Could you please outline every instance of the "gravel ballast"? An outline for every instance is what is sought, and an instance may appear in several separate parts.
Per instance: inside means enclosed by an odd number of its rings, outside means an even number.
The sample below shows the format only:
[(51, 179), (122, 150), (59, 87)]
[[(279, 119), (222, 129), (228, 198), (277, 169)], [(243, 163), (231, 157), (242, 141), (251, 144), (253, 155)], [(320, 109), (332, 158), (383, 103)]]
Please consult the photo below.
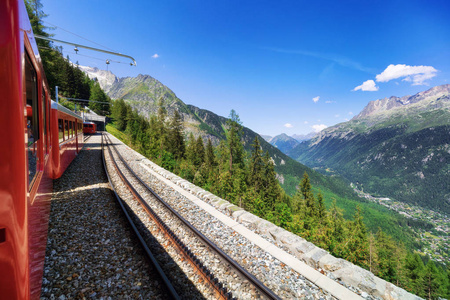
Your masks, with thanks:
[[(157, 193), (186, 219), (220, 248), (273, 291), (280, 297), (284, 299), (302, 298), (307, 299), (335, 299), (332, 295), (319, 287), (262, 249), (255, 245), (246, 238), (227, 226), (204, 210), (170, 187), (164, 182), (154, 176), (146, 169), (141, 166), (142, 158), (132, 150), (110, 135), (113, 142), (123, 157), (138, 175)], [(234, 292), (233, 295), (238, 297), (250, 299), (244, 294)], [(230, 283), (226, 286), (232, 291), (236, 290), (235, 289), (234, 283)], [(213, 272), (221, 272), (212, 269)], [(223, 282), (227, 283), (226, 278)]]
[(54, 189), (51, 206), (48, 238), (41, 295), (41, 299), (167, 299), (168, 297), (153, 268), (148, 264), (143, 252), (131, 232), (116, 201), (112, 196), (108, 182), (103, 170), (100, 145), (101, 141), (101, 134), (96, 134), (89, 139), (78, 156), (72, 163), (60, 179), (54, 181)]

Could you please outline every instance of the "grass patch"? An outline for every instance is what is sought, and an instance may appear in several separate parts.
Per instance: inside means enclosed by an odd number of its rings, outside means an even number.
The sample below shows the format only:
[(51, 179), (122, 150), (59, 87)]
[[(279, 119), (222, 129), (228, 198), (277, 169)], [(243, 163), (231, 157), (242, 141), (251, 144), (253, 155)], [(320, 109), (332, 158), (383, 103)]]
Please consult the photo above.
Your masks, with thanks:
[(107, 124), (106, 127), (106, 131), (110, 133), (123, 142), (128, 145), (130, 144), (130, 141), (126, 134), (122, 132), (115, 128), (114, 124)]

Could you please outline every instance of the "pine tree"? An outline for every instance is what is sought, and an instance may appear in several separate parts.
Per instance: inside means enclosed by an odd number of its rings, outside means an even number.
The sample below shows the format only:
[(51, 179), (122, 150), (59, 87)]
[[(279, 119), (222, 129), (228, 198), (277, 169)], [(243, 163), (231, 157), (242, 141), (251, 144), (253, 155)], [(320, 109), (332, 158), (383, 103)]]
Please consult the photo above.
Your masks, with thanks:
[(424, 296), (428, 299), (436, 299), (445, 295), (442, 277), (438, 269), (433, 261), (429, 260), (425, 268), (424, 273), (423, 287), (424, 291)]
[(237, 113), (233, 110), (231, 110), (229, 118), (226, 123), (228, 128), (227, 140), (227, 144), (229, 151), (229, 171), (231, 176), (233, 172), (233, 167), (235, 164), (238, 168), (242, 168), (244, 163), (244, 153), (243, 146), (241, 142), (242, 130), (242, 124)]
[(396, 245), (395, 244), (391, 237), (387, 235), (379, 228), (379, 229), (376, 235), (376, 242), (378, 261), (378, 276), (388, 281), (393, 282), (397, 281), (397, 272), (395, 254)]
[(322, 194), (319, 192), (317, 195), (317, 216), (318, 218), (320, 223), (323, 223), (326, 219), (326, 209), (324, 203)]
[(97, 102), (108, 102), (107, 96), (106, 95), (101, 88), (98, 82), (94, 83), (96, 84), (93, 84), (90, 90), (90, 99), (88, 99), (96, 102), (89, 102), (89, 108), (95, 112), (96, 113), (101, 115), (105, 115), (104, 112), (104, 107), (110, 105), (99, 103)]
[(336, 204), (336, 200), (334, 198), (332, 204), (332, 205), (330, 213), (330, 222), (332, 230), (332, 233), (333, 239), (330, 240), (330, 249), (334, 254), (338, 254), (339, 251), (335, 250), (340, 245), (341, 245), (344, 239), (345, 234), (344, 225), (344, 221), (345, 223), (343, 216), (342, 209), (338, 208)]
[(195, 166), (196, 164), (196, 140), (192, 132), (189, 133), (187, 148), (186, 149), (186, 158), (189, 163)]
[(205, 153), (205, 164), (208, 170), (209, 172), (217, 166), (217, 163), (216, 158), (214, 153), (214, 149), (212, 145), (211, 139), (208, 138), (208, 140)]
[(158, 137), (160, 145), (159, 146), (159, 153), (158, 157), (161, 163), (164, 159), (164, 152), (167, 145), (167, 126), (166, 124), (167, 112), (164, 106), (163, 98), (160, 98), (159, 101), (158, 105), (157, 120), (157, 132), (159, 136)]
[(263, 187), (264, 187), (261, 191), (264, 200), (268, 211), (274, 211), (276, 202), (279, 202), (281, 194), (280, 188), (277, 178), (276, 180), (276, 175), (273, 162), (267, 151), (262, 161), (264, 162)]
[(274, 222), (276, 225), (281, 227), (285, 229), (289, 229), (291, 221), (293, 220), (291, 210), (286, 203), (280, 202), (282, 203), (277, 203), (275, 206), (274, 218)]
[(199, 135), (195, 143), (195, 151), (194, 164), (197, 166), (195, 167), (199, 167), (204, 163), (205, 155), (205, 151), (202, 137)]
[(419, 254), (417, 253), (412, 254), (408, 253), (405, 261), (405, 265), (406, 277), (408, 278), (408, 282), (407, 286), (408, 290), (417, 295), (423, 296), (423, 292), (422, 292), (424, 284), (424, 273), (425, 267), (421, 258)]
[(168, 151), (171, 152), (176, 160), (179, 160), (183, 158), (185, 154), (185, 145), (183, 133), (183, 125), (181, 117), (179, 113), (175, 110), (170, 122), (168, 130)]
[(368, 241), (369, 245), (369, 271), (375, 274), (378, 273), (377, 264), (378, 266), (378, 260), (376, 252), (375, 237), (372, 233), (369, 233)]
[(211, 190), (215, 184), (215, 182), (217, 179), (217, 161), (212, 144), (211, 139), (208, 138), (208, 140), (205, 152), (205, 160), (204, 165), (201, 170), (204, 178), (206, 179), (205, 188), (211, 191)]
[(263, 183), (264, 185), (264, 172), (265, 164), (259, 140), (256, 136), (254, 142), (252, 145), (252, 149), (250, 161), (249, 172), (249, 183), (258, 193), (261, 188), (264, 188)]
[(312, 191), (310, 182), (308, 174), (305, 172), (303, 176), (302, 180), (300, 184), (300, 188), (303, 198), (305, 205), (305, 217), (314, 219), (317, 213), (316, 208), (315, 199)]
[(367, 234), (366, 230), (365, 225), (362, 220), (363, 219), (361, 213), (360, 208), (361, 207), (357, 206), (353, 221), (349, 223), (349, 235), (347, 240), (348, 254), (346, 258), (350, 261), (361, 266), (365, 267), (369, 266), (367, 260), (369, 247), (368, 246)]
[(112, 117), (114, 118), (117, 129), (121, 131), (125, 131), (126, 125), (127, 106), (123, 99), (120, 99), (113, 102)]

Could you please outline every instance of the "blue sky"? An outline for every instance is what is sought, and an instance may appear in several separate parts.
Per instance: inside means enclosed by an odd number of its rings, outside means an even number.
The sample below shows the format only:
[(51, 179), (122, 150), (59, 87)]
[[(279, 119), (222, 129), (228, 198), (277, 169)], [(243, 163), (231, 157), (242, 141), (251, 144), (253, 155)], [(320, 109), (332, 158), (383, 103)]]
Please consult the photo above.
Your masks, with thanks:
[[(244, 125), (261, 134), (276, 135), (283, 132), (289, 134), (303, 134), (345, 121), (361, 111), (369, 101), (391, 96), (411, 95), (437, 85), (450, 83), (450, 1), (261, 1), (161, 1), (41, 0), (44, 12), (48, 14), (45, 25), (59, 27), (52, 31), (56, 38), (95, 47), (102, 45), (119, 52), (133, 56), (137, 62), (137, 67), (112, 62), (107, 68), (119, 77), (149, 74), (173, 90), (178, 97), (186, 103), (210, 110), (222, 116), (228, 116), (231, 109), (235, 109)], [(64, 46), (64, 53), (81, 64), (106, 69), (105, 59), (119, 60), (123, 62), (128, 60), (82, 50), (76, 55), (70, 46)], [(68, 32), (82, 36), (85, 40)]]

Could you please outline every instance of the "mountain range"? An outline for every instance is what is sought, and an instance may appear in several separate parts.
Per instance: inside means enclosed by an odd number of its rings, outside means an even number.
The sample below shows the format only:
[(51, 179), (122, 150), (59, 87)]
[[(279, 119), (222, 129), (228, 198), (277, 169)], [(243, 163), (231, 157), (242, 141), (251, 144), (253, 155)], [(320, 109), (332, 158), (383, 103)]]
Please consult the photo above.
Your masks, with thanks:
[(311, 132), (311, 133), (304, 135), (299, 135), (295, 134), (291, 136), (286, 135), (288, 134), (283, 133), (278, 135), (274, 137), (266, 135), (261, 135), (262, 139), (263, 138), (272, 145), (276, 147), (286, 154), (288, 153), (300, 143), (300, 142), (309, 140), (310, 139), (317, 135), (317, 132)]
[[(205, 140), (209, 138), (216, 145), (222, 140), (226, 139), (226, 124), (227, 118), (218, 115), (210, 111), (186, 104), (176, 96), (174, 92), (153, 77), (141, 74), (136, 77), (117, 78), (113, 73), (95, 68), (80, 66), (80, 68), (92, 78), (97, 78), (102, 89), (113, 99), (123, 99), (142, 115), (147, 117), (151, 114), (157, 114), (158, 104), (161, 100), (170, 117), (177, 109), (183, 120), (184, 129), (186, 137), (191, 131), (195, 137), (201, 136)], [(293, 195), (296, 191), (297, 187), (305, 171), (309, 174), (312, 183), (324, 191), (330, 191), (341, 196), (356, 197), (348, 183), (337, 177), (325, 176), (314, 170), (294, 160), (277, 148), (273, 146), (258, 134), (243, 125), (242, 141), (246, 150), (250, 150), (256, 136), (258, 137), (263, 151), (268, 151), (275, 165), (278, 180), (286, 193)]]
[(311, 140), (301, 143), (288, 152), (290, 156), (307, 165), (326, 173), (331, 171), (340, 174), (368, 193), (415, 204), (450, 213), (450, 84), (435, 87), (412, 96), (392, 97), (372, 101), (357, 115), (349, 121), (326, 128)]

